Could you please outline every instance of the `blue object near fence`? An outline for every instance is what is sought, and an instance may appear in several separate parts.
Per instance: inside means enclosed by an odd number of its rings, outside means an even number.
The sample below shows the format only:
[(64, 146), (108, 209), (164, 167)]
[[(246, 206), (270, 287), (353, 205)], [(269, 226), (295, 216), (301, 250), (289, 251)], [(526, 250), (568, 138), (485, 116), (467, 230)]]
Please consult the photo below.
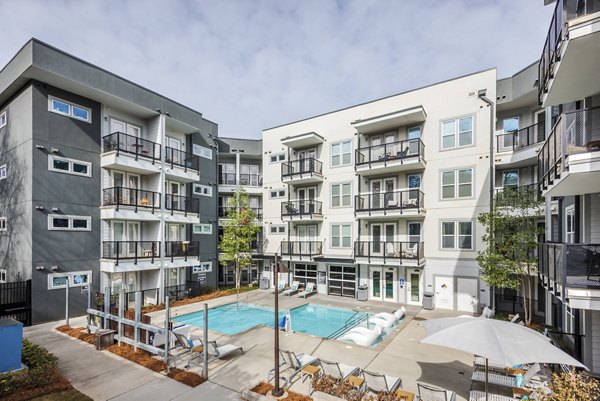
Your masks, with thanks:
[(0, 373), (4, 373), (15, 370), (19, 370), (22, 366), (21, 362), (22, 350), (23, 326), (21, 322), (8, 318), (0, 319)]

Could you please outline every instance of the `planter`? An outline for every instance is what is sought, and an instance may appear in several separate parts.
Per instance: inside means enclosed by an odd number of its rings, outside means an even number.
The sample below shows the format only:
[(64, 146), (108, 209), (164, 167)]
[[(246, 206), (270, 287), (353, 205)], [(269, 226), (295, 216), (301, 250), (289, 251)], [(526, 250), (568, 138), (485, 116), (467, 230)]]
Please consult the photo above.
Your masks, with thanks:
[(313, 401), (339, 401), (339, 400), (343, 401), (344, 399), (322, 392), (318, 391), (314, 391), (311, 396), (313, 399)]
[(252, 391), (249, 389), (243, 389), (241, 392), (241, 397), (243, 400), (252, 401), (270, 401), (273, 399), (270, 397), (268, 397)]

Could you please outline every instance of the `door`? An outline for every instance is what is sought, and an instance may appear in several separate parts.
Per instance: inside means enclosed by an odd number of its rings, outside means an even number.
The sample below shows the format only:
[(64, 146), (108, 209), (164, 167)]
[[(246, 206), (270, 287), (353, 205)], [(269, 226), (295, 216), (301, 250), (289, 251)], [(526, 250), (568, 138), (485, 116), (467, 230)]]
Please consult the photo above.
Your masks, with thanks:
[(370, 209), (379, 209), (383, 207), (383, 201), (381, 192), (382, 192), (382, 180), (371, 180), (370, 184), (371, 190), (371, 202)]
[(167, 161), (171, 161), (175, 164), (182, 165), (183, 163), (182, 156), (180, 151), (181, 147), (181, 142), (177, 139), (172, 138), (170, 137), (166, 137), (167, 146), (173, 150), (167, 150)]
[(476, 279), (462, 278), (457, 278), (457, 310), (462, 311), (473, 313), (477, 312), (478, 300), (477, 293), (478, 295), (478, 287)]
[(398, 206), (398, 200), (395, 193), (395, 178), (384, 178), (386, 179), (370, 180), (371, 194), (371, 209), (380, 209)]
[(140, 176), (135, 174), (128, 173), (127, 176), (128, 190), (127, 188), (129, 203), (131, 205), (138, 205), (138, 190), (140, 187)]
[(305, 150), (298, 151), (297, 155), (297, 159), (300, 160), (299, 163), (300, 172), (309, 172), (314, 171), (314, 161), (316, 158), (316, 149), (309, 149)]
[(317, 234), (317, 225), (301, 225), (297, 227), (297, 232), (298, 236), (299, 246), (301, 254), (311, 254), (316, 252), (316, 246), (312, 242), (316, 240)]
[[(136, 255), (136, 251), (138, 247), (138, 242), (140, 239), (140, 226), (139, 222), (127, 222), (127, 236), (126, 240), (128, 241), (128, 257), (132, 257)], [(138, 252), (138, 257), (145, 256)]]
[(384, 248), (383, 239), (383, 224), (371, 224), (371, 255), (378, 256), (383, 256), (383, 246)]
[(167, 241), (174, 242), (176, 242), (180, 240), (180, 233), (179, 224), (168, 224), (167, 227)]
[(123, 133), (127, 133), (127, 124), (123, 122), (117, 120), (111, 119), (111, 133), (115, 133), (118, 132)]
[(409, 205), (418, 205), (419, 192), (421, 185), (421, 174), (408, 174), (407, 177), (407, 186), (409, 190), (407, 199)]
[(369, 296), (370, 299), (374, 300), (396, 302), (396, 279), (397, 275), (395, 269), (375, 267), (370, 267), (370, 282), (371, 286)]
[(417, 305), (421, 305), (422, 300), (422, 296), (421, 275), (420, 271), (411, 269), (407, 269), (408, 280), (406, 281), (407, 301), (408, 304)]
[(411, 252), (412, 254), (416, 255), (419, 245), (421, 241), (421, 232), (422, 222), (408, 222), (407, 224), (408, 240), (408, 244), (405, 245), (407, 250)]
[(453, 277), (441, 276), (436, 276), (434, 281), (435, 283), (435, 307), (438, 307), (442, 309), (454, 309), (454, 282)]
[(383, 274), (383, 291), (384, 301), (396, 302), (396, 270), (388, 268), (389, 269), (384, 269)]
[(113, 234), (112, 238), (114, 242), (114, 247), (113, 252), (115, 254), (110, 256), (115, 256), (124, 257), (127, 251), (127, 246), (121, 242), (125, 240), (125, 223), (121, 222), (116, 222), (116, 221), (112, 223), (113, 230), (112, 234)]
[(384, 223), (385, 249), (386, 257), (398, 257), (400, 254), (400, 250), (395, 241), (395, 223)]
[(398, 200), (395, 193), (395, 178), (387, 178), (383, 180), (383, 184), (385, 192), (384, 197), (384, 208), (397, 207), (398, 205)]
[(166, 205), (167, 210), (184, 210), (183, 205), (183, 200), (184, 199), (180, 198), (181, 184), (177, 182), (166, 181), (165, 183)]
[(369, 299), (376, 300), (382, 300), (382, 280), (383, 282), (382, 273), (383, 269), (379, 268), (375, 268), (371, 267), (370, 270), (370, 282), (371, 286), (369, 294)]
[(311, 187), (309, 188), (300, 188), (297, 190), (298, 204), (299, 213), (303, 214), (306, 213), (315, 213), (315, 206), (314, 201), (316, 197), (316, 187)]

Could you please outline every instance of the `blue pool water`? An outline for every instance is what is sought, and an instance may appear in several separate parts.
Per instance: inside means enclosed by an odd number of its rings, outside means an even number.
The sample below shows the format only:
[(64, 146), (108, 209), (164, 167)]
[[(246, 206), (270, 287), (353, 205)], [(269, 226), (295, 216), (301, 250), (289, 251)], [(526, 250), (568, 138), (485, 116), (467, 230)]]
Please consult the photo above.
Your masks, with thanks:
[[(335, 338), (358, 323), (366, 319), (368, 313), (348, 309), (309, 304), (290, 310), (280, 310), (280, 319), (287, 313), (291, 314), (292, 327), (293, 331), (309, 334), (324, 338)], [(208, 311), (209, 330), (213, 330), (226, 334), (233, 335), (260, 325), (273, 326), (274, 312), (273, 308), (241, 303), (237, 305), (233, 303), (214, 308)], [(203, 310), (189, 314), (173, 317), (174, 321), (203, 328)]]

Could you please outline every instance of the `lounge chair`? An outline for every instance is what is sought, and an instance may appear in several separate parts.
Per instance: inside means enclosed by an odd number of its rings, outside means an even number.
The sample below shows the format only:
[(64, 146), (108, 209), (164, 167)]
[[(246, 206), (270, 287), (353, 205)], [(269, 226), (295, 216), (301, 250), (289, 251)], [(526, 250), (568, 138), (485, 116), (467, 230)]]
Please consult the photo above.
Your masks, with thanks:
[[(192, 326), (187, 324), (183, 324), (176, 327), (171, 330), (170, 339), (170, 348), (175, 347), (177, 339), (176, 334), (181, 334), (185, 338), (187, 338), (191, 332)], [(166, 345), (166, 334), (155, 334), (152, 344), (155, 347), (160, 347)]]
[(364, 379), (367, 389), (375, 393), (383, 391), (389, 394), (393, 392), (401, 386), (402, 380), (401, 378), (380, 374), (362, 370), (361, 372)]
[(457, 398), (455, 392), (438, 387), (432, 385), (427, 383), (417, 382), (418, 392), (418, 396), (420, 401), (453, 401)]
[(514, 397), (505, 396), (494, 394), (489, 394), (489, 392), (486, 399), (486, 393), (482, 391), (470, 391), (469, 401), (515, 401)]
[[(296, 354), (293, 352), (284, 350), (280, 350), (280, 369), (280, 375), (286, 372), (291, 374), (289, 377), (285, 378), (286, 383), (289, 383), (297, 373), (301, 372), (302, 368), (314, 364), (318, 362), (318, 357), (311, 355), (302, 353)], [(268, 374), (268, 381), (272, 380), (274, 376), (274, 369), (271, 369)]]
[[(488, 370), (492, 370), (504, 372), (507, 367), (503, 364), (491, 361), (488, 360)], [(479, 356), (475, 356), (474, 363), (474, 367), (485, 368), (486, 358)]]
[(510, 321), (510, 323), (516, 323), (517, 321), (520, 317), (520, 316), (517, 312), (517, 315), (516, 313)]
[(284, 295), (290, 296), (295, 294), (298, 292), (299, 286), (299, 282), (297, 281), (293, 281), (290, 288), (289, 289), (282, 292), (281, 294)]
[(309, 282), (304, 290), (299, 292), (297, 296), (302, 297), (306, 299), (306, 296), (309, 295), (313, 294), (315, 292), (314, 288), (314, 284), (313, 282)]
[(404, 317), (405, 313), (405, 309), (403, 305), (401, 308), (391, 313), (384, 312), (378, 313), (371, 317), (369, 321), (373, 322), (374, 320), (383, 320), (387, 323), (381, 325), (385, 328), (390, 327), (395, 323)]
[[(515, 378), (512, 376), (508, 376), (496, 373), (488, 373), (488, 383), (510, 388), (515, 387)], [(535, 374), (536, 375), (541, 369), (540, 363), (536, 363), (531, 366), (523, 376), (523, 382), (521, 387), (525, 387), (529, 385), (529, 383)], [(475, 371), (472, 375), (472, 385), (476, 382), (486, 382), (486, 376), (484, 371)]]
[(483, 318), (491, 318), (495, 315), (494, 311), (486, 306), (484, 308), (480, 317)]
[(275, 289), (276, 288), (271, 289), (270, 293), (273, 294), (277, 293), (275, 292), (281, 293), (285, 288), (285, 282), (279, 282), (277, 288)]
[(227, 344), (220, 346), (217, 345), (216, 341), (209, 341), (209, 344), (212, 348), (212, 356), (218, 359), (224, 358), (226, 356), (239, 350), (243, 356), (243, 347), (231, 344)]
[(322, 370), (325, 375), (333, 376), (333, 378), (340, 379), (344, 380), (350, 376), (355, 376), (360, 373), (360, 368), (335, 362), (318, 359)]
[(402, 257), (407, 258), (417, 258), (418, 256), (418, 243), (414, 243), (414, 244), (412, 247), (402, 251)]
[(176, 355), (176, 359), (181, 358), (184, 356), (189, 355), (185, 368), (188, 368), (193, 360), (202, 356), (205, 348), (202, 341), (198, 338), (193, 339), (191, 338), (187, 338), (181, 334), (174, 334), (180, 345), (184, 348), (184, 352)]
[(366, 346), (370, 346), (377, 341), (381, 334), (383, 330), (381, 326), (376, 326), (375, 329), (371, 330), (365, 327), (356, 327), (352, 329), (338, 338), (340, 340), (351, 341), (359, 345)]

